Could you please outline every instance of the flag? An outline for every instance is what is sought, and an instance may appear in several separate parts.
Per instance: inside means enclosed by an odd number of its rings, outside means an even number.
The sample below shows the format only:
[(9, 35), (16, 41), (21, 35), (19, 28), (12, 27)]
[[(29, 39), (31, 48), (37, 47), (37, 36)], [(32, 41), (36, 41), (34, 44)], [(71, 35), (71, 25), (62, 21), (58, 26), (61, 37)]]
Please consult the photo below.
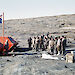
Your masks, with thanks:
[(0, 23), (2, 23), (2, 15), (0, 15)]

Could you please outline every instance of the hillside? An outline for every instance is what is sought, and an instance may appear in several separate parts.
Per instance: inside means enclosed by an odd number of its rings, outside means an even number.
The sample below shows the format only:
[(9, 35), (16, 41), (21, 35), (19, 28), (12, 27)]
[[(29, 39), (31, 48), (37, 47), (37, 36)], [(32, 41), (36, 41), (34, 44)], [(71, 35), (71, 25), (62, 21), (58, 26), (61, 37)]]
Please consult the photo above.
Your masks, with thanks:
[[(61, 34), (59, 33), (64, 34), (65, 34), (65, 32), (67, 37), (71, 37), (75, 38), (75, 30), (74, 32), (75, 28), (74, 30), (75, 26), (75, 14), (71, 14), (73, 15), (66, 15), (52, 16), (39, 17), (35, 18), (20, 19), (18, 19), (6, 20), (5, 23), (5, 36), (11, 36), (16, 40), (20, 42), (19, 45), (22, 46), (26, 46), (27, 44), (27, 40), (30, 36), (34, 36), (38, 35), (45, 34), (48, 32), (52, 33), (53, 34)], [(2, 25), (0, 25), (0, 36), (2, 36)], [(68, 29), (65, 28), (66, 26), (67, 28)], [(68, 28), (71, 27), (70, 29)]]

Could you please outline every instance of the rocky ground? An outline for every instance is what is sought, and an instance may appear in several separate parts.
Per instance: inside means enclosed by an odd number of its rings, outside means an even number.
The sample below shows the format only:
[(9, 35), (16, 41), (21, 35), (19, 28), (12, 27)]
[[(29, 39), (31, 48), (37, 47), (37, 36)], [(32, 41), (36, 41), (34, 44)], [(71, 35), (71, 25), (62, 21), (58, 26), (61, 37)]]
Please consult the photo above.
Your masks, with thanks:
[(33, 51), (28, 51), (30, 52), (25, 52), (25, 54), (23, 55), (16, 55), (15, 57), (9, 56), (4, 56), (0, 57), (0, 62), (1, 60), (0, 65), (0, 75), (75, 75), (75, 64), (73, 63), (66, 63), (65, 60), (61, 60), (59, 56), (59, 60), (52, 60), (42, 59), (41, 57), (41, 53), (37, 53)]
[[(18, 41), (19, 44), (17, 45), (22, 49), (23, 47), (23, 50), (28, 47), (27, 40), (31, 35), (31, 37), (43, 34), (47, 34), (47, 32), (50, 32), (52, 36), (64, 35), (66, 36), (68, 41), (70, 41), (71, 48), (74, 47), (75, 41), (75, 14), (71, 14), (73, 15), (67, 15), (53, 16), (49, 16), (34, 18), (22, 19), (6, 20), (5, 23), (5, 36), (9, 36), (13, 37), (16, 41)], [(28, 51), (24, 51), (22, 54), (18, 55), (14, 56), (16, 57), (10, 56), (0, 56), (0, 75), (75, 75), (75, 63), (66, 63), (66, 61), (65, 60), (61, 60), (61, 56), (59, 56), (59, 60), (46, 60), (41, 58), (41, 56), (42, 52), (35, 52), (35, 50), (32, 50)], [(0, 25), (0, 36), (2, 36), (2, 25)]]

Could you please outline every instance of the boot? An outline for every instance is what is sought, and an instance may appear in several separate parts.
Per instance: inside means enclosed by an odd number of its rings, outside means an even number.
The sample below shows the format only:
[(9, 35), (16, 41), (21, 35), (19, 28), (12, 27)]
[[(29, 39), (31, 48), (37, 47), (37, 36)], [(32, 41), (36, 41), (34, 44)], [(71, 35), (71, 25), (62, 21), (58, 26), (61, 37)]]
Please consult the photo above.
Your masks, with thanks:
[(59, 50), (57, 55), (60, 55), (60, 51)]

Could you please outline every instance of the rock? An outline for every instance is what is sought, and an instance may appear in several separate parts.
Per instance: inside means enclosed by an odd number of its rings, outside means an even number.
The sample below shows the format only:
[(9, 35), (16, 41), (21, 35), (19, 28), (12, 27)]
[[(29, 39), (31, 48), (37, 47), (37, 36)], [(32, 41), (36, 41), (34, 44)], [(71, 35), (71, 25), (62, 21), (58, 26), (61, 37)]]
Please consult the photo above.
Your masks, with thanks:
[(66, 66), (65, 64), (65, 68), (69, 68)]
[(7, 62), (13, 62), (11, 60), (7, 59)]

